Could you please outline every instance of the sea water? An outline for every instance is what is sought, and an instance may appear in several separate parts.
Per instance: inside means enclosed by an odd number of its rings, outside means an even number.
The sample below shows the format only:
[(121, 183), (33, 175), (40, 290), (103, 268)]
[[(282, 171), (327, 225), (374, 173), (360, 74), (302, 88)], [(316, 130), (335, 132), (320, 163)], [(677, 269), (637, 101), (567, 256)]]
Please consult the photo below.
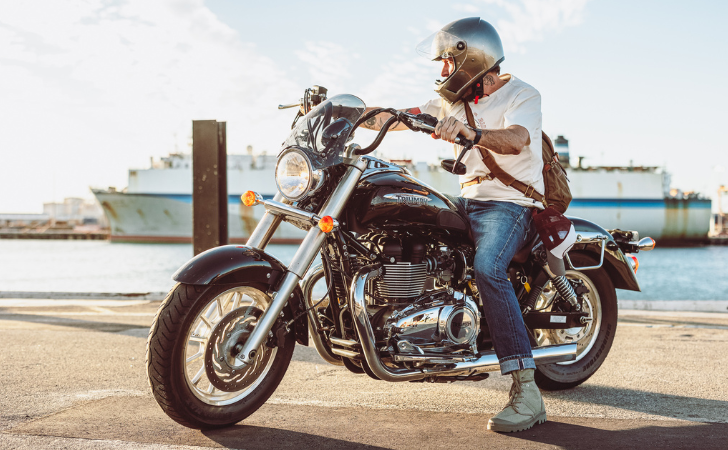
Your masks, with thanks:
[[(105, 292), (116, 293), (165, 292), (175, 285), (170, 276), (192, 256), (192, 246), (187, 244), (148, 244), (112, 243), (107, 241), (59, 240), (0, 240), (0, 291), (67, 292)], [(640, 263), (637, 276), (642, 292), (618, 290), (618, 298), (630, 300), (728, 300), (728, 246), (707, 246), (690, 248), (657, 248), (650, 252), (640, 252), (638, 256)], [(290, 262), (298, 247), (290, 245), (268, 245), (267, 250), (286, 264)]]

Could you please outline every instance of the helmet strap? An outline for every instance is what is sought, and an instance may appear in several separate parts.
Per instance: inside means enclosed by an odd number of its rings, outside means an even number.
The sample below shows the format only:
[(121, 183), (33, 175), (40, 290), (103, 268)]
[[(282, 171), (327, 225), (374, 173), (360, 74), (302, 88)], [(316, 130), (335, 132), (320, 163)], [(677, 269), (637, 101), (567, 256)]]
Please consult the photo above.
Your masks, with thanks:
[[(470, 97), (473, 97), (472, 100), (475, 104), (478, 104), (479, 99), (490, 95), (484, 93), (484, 89), (482, 80), (479, 80), (473, 87), (472, 92)], [(465, 100), (469, 101), (471, 100), (467, 99)]]

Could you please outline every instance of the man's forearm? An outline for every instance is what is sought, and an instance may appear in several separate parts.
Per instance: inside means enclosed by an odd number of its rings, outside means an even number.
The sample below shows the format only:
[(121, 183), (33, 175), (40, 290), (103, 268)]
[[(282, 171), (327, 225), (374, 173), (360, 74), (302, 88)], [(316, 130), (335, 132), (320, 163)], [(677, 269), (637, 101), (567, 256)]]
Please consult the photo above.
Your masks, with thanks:
[[(389, 113), (382, 112), (368, 119), (363, 124), (362, 122), (361, 127), (376, 131), (381, 130), (384, 124), (393, 116)], [(396, 131), (409, 129), (404, 124), (398, 123), (397, 125), (389, 128), (389, 131)], [(419, 114), (420, 112), (419, 108), (410, 108), (401, 110), (399, 110), (413, 114)], [(371, 107), (366, 109), (365, 114), (373, 110), (378, 109), (378, 107)]]
[[(388, 113), (380, 113), (368, 119), (360, 125), (361, 127), (375, 131), (379, 131), (387, 120), (392, 116)], [(365, 110), (365, 114), (375, 109), (379, 109), (376, 107), (372, 107)]]
[[(483, 129), (480, 139), (474, 144), (480, 147), (485, 147), (480, 151), (487, 151), (485, 148), (496, 153), (507, 155), (515, 155), (520, 154), (522, 148), (530, 144), (530, 136), (528, 130), (522, 126), (518, 125), (512, 125), (504, 129)], [(449, 142), (455, 142), (456, 138), (460, 134), (471, 141), (475, 139), (477, 134), (475, 130), (461, 122), (453, 116), (448, 116), (438, 122), (435, 128), (435, 135)]]
[[(484, 148), (479, 151), (484, 152), (486, 148), (496, 153), (507, 155), (518, 155), (525, 146), (530, 145), (530, 137), (529, 133), (524, 127), (517, 125), (513, 125), (505, 129), (487, 130), (482, 130), (482, 134), (480, 140), (476, 145)], [(473, 131), (473, 139), (475, 133)]]

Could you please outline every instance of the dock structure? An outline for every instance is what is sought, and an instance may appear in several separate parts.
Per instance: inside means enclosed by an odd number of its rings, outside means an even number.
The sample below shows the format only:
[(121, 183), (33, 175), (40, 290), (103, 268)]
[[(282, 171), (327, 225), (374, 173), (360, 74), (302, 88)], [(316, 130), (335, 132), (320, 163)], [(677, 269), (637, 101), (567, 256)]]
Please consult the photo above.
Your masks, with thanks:
[(71, 230), (65, 231), (46, 231), (0, 231), (0, 239), (49, 239), (72, 240), (105, 240), (109, 239), (109, 231), (87, 232), (80, 232)]

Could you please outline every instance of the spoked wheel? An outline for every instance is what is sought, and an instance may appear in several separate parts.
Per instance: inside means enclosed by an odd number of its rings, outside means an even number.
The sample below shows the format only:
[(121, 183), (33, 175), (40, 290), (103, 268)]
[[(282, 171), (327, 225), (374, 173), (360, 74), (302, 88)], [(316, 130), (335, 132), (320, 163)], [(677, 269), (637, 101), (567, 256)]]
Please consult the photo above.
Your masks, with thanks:
[(272, 394), (280, 382), (289, 364), (295, 343), (291, 332), (286, 335), (284, 346), (271, 348), (263, 344), (257, 349), (252, 364), (243, 365), (237, 357), (248, 337), (271, 302), (263, 286), (250, 285), (231, 287), (178, 285), (169, 294), (160, 308), (151, 330), (147, 345), (147, 371), (155, 398), (166, 413), (177, 422), (192, 428), (210, 428), (226, 426), (240, 421), (258, 409)]
[[(598, 370), (610, 350), (616, 330), (617, 322), (617, 299), (613, 284), (603, 269), (584, 271), (566, 271), (567, 279), (582, 281), (588, 290), (583, 296), (583, 312), (587, 312), (590, 320), (584, 326), (561, 330), (539, 329), (534, 330), (534, 336), (538, 346), (575, 343), (577, 347), (576, 359), (571, 361), (538, 366), (535, 375), (536, 384), (543, 390), (559, 390), (574, 387), (584, 382)], [(535, 310), (551, 311), (555, 306), (556, 291), (548, 282), (535, 306)], [(575, 267), (594, 265), (593, 259), (576, 253), (570, 257)]]

